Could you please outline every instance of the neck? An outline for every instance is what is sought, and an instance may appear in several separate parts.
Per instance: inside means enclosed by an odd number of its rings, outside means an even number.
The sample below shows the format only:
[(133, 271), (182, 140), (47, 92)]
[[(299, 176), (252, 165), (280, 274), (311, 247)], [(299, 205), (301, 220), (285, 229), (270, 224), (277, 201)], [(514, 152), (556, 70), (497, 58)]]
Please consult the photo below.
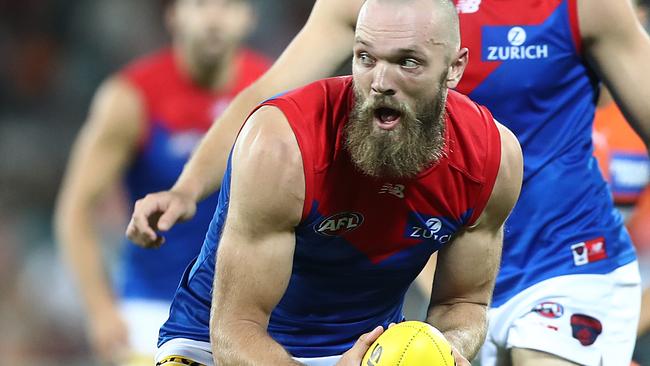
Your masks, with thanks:
[(194, 83), (202, 88), (215, 91), (222, 90), (228, 86), (233, 78), (234, 60), (235, 48), (227, 49), (220, 58), (210, 63), (202, 63), (197, 60), (193, 60), (188, 54), (188, 52), (184, 52), (181, 47), (176, 46), (174, 49), (176, 58), (181, 69)]

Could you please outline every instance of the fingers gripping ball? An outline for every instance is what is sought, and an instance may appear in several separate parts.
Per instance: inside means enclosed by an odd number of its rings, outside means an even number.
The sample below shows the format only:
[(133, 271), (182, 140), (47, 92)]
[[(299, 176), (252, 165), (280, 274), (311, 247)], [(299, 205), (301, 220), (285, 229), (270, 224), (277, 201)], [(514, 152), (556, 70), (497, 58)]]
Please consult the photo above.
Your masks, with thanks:
[(440, 331), (426, 323), (417, 321), (406, 321), (393, 326), (386, 330), (369, 348), (362, 361), (361, 366), (451, 366), (455, 364), (451, 347)]

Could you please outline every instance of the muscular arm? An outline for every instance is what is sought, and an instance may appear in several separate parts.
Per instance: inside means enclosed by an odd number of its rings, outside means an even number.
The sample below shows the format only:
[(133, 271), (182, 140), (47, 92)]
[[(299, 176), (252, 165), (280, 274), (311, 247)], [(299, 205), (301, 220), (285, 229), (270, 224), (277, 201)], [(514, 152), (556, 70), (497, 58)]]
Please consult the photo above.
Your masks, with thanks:
[(463, 231), (450, 245), (439, 252), (434, 283), (427, 321), (442, 331), (451, 344), (469, 361), (473, 358), (483, 342), (485, 337), (487, 322), (487, 310), (491, 297), (500, 260), (503, 232), (503, 225), (518, 197), (521, 185), (523, 171), (521, 150), (515, 137), (510, 131), (499, 125), (501, 135), (502, 153), (499, 171), (496, 182), (486, 207), (474, 226)]
[(264, 99), (281, 92), (332, 74), (351, 53), (354, 31), (353, 27), (363, 0), (319, 0), (315, 4), (311, 14), (306, 24), (267, 73), (255, 83), (240, 93), (209, 131), (190, 160), (186, 165), (173, 190), (185, 193), (198, 201), (218, 189), (225, 169), (227, 157), (236, 136), (248, 112)]
[(97, 230), (93, 219), (97, 203), (104, 193), (118, 181), (129, 161), (136, 147), (143, 120), (143, 113), (140, 98), (130, 85), (119, 79), (110, 79), (102, 86), (96, 95), (87, 120), (74, 145), (60, 193), (55, 214), (55, 223), (58, 241), (63, 255), (79, 285), (90, 319), (109, 318), (111, 313), (115, 314), (115, 304), (110, 286), (105, 274), (105, 266), (103, 265)]
[(285, 118), (279, 110), (265, 106), (253, 115), (237, 141), (233, 154), (232, 187), (229, 211), (217, 255), (217, 265), (214, 284), (211, 330), (212, 347), (216, 365), (293, 365), (299, 364), (276, 342), (266, 333), (270, 314), (286, 290), (291, 272), (295, 244), (294, 229), (301, 217), (304, 194), (304, 177), (301, 157), (296, 140)]
[(632, 4), (627, 0), (578, 0), (578, 7), (579, 23), (583, 41), (583, 47), (590, 63), (605, 83), (627, 119), (649, 147), (650, 140), (650, 80), (650, 74), (646, 70), (650, 62), (650, 39), (636, 18)]

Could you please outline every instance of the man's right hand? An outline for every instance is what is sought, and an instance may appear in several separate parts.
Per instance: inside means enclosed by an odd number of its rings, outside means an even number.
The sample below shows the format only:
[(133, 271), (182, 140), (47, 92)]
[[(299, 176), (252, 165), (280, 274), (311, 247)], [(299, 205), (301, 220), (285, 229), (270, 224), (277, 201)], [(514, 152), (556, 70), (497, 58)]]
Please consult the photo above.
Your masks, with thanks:
[(164, 232), (169, 230), (174, 224), (191, 219), (195, 215), (196, 209), (196, 201), (189, 195), (174, 191), (163, 191), (150, 194), (135, 202), (134, 211), (126, 231), (127, 237), (133, 242), (145, 248), (156, 248), (163, 244), (165, 239), (159, 232)]

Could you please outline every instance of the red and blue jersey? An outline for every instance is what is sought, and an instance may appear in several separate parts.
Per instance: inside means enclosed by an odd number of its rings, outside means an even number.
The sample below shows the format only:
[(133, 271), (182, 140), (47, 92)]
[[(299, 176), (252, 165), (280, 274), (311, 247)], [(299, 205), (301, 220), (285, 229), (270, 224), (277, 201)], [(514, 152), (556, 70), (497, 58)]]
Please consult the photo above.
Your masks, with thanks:
[[(135, 61), (121, 72), (120, 76), (129, 82), (139, 93), (145, 109), (145, 126), (138, 152), (127, 172), (126, 186), (131, 203), (151, 192), (166, 190), (172, 186), (199, 140), (236, 94), (251, 83), (267, 69), (268, 62), (265, 58), (250, 51), (242, 50), (235, 57), (234, 75), (229, 85), (218, 91), (207, 90), (195, 85), (181, 69), (172, 51), (167, 49)], [(158, 250), (147, 250), (128, 242), (123, 249), (120, 291), (123, 298), (136, 298), (155, 299), (170, 301), (186, 266), (198, 253), (217, 201), (216, 193), (198, 205), (196, 214), (193, 220), (175, 225), (166, 235), (166, 243)]]
[(493, 306), (499, 306), (513, 295), (542, 280), (561, 275), (587, 273), (607, 273), (636, 259), (635, 254), (619, 215), (614, 209), (611, 196), (593, 157), (592, 130), (598, 81), (581, 53), (581, 36), (578, 22), (576, 0), (458, 0), (462, 45), (470, 49), (470, 61), (458, 90), (490, 109), (496, 119), (516, 134), (522, 146), (524, 158), (524, 180), (521, 195), (506, 225), (502, 263), (494, 295)]
[[(302, 220), (295, 229), (296, 244), (291, 277), (286, 292), (272, 313), (268, 329), (270, 335), (296, 357), (318, 357), (340, 354), (347, 350), (359, 336), (375, 327), (403, 320), (402, 303), (406, 290), (433, 253), (452, 242), (455, 235), (466, 226), (472, 225), (482, 212), (491, 194), (499, 167), (501, 154), (500, 135), (490, 112), (456, 91), (449, 91), (446, 107), (445, 154), (440, 161), (411, 179), (375, 178), (359, 173), (344, 146), (344, 128), (354, 101), (351, 76), (319, 81), (261, 104), (276, 107), (284, 113), (296, 137), (302, 156), (305, 181), (305, 197)], [(201, 252), (191, 269), (185, 274), (171, 307), (170, 317), (161, 330), (159, 344), (174, 338), (186, 338), (209, 342), (209, 318), (216, 251), (228, 208), (231, 169), (228, 165), (218, 206)]]

